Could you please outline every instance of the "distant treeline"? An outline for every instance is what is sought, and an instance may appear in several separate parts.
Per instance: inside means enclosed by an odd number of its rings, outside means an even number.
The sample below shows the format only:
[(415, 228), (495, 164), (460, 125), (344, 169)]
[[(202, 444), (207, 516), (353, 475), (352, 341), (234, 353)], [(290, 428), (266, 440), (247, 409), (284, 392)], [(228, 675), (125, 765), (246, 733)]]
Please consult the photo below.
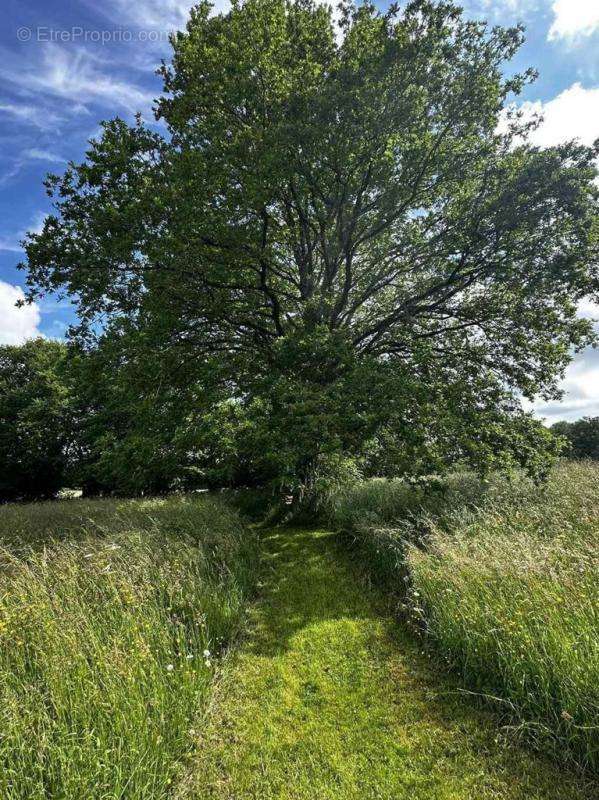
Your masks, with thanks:
[[(460, 463), (481, 472), (523, 467), (536, 477), (544, 475), (558, 453), (557, 439), (539, 421), (496, 404), (474, 414), (451, 398), (429, 401), (429, 411), (420, 415), (396, 402), (378, 403), (370, 383), (328, 400), (318, 380), (294, 393), (286, 384), (270, 398), (243, 393), (223, 376), (216, 361), (190, 358), (187, 351), (163, 344), (161, 337), (128, 332), (105, 334), (98, 347), (85, 347), (39, 338), (18, 346), (0, 346), (0, 502), (52, 498), (63, 488), (81, 488), (85, 496), (110, 495), (135, 496), (227, 487), (264, 487), (303, 498), (310, 488), (319, 495), (333, 484), (374, 476), (392, 477), (440, 474)], [(308, 463), (313, 441), (321, 443), (318, 455), (304, 470), (312, 480), (301, 484), (297, 477), (303, 452)], [(365, 393), (362, 403), (353, 408), (358, 390)]]
[[(111, 495), (135, 496), (227, 484), (226, 476), (217, 474), (222, 461), (211, 452), (209, 438), (203, 431), (204, 424), (214, 430), (204, 414), (207, 404), (198, 396), (200, 391), (187, 375), (185, 385), (177, 382), (174, 372), (156, 357), (145, 363), (141, 378), (138, 364), (130, 357), (108, 350), (85, 352), (60, 342), (38, 338), (20, 346), (0, 346), (0, 501), (47, 499), (56, 496), (62, 487), (82, 488), (84, 496)], [(206, 463), (215, 463), (215, 473), (208, 476), (201, 467)]]
[(554, 424), (551, 428), (552, 432), (567, 439), (563, 453), (569, 457), (579, 459), (588, 459), (599, 460), (599, 417), (585, 417), (574, 422), (561, 421)]

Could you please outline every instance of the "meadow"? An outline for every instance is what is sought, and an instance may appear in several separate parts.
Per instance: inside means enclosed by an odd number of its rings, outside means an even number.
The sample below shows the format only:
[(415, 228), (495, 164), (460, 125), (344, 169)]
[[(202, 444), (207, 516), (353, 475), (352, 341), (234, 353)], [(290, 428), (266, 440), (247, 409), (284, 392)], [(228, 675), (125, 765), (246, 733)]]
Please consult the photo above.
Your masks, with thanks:
[[(599, 659), (597, 582), (599, 563), (599, 466), (564, 461), (541, 486), (519, 475), (483, 480), (466, 471), (415, 482), (375, 479), (338, 487), (327, 498), (325, 527), (248, 526), (232, 503), (258, 515), (266, 500), (252, 492), (130, 500), (70, 500), (0, 506), (0, 797), (7, 800), (184, 798), (269, 797), (332, 797), (394, 796), (516, 799), (594, 798), (599, 757)], [(537, 757), (529, 748), (530, 742), (546, 753)]]
[(0, 796), (6, 800), (41, 800), (45, 798), (142, 798), (166, 796), (184, 768), (218, 661), (244, 625), (246, 602), (256, 579), (257, 542), (236, 513), (215, 499), (198, 496), (134, 501), (76, 500), (0, 507)]
[(568, 762), (596, 771), (599, 765), (599, 469), (596, 462), (563, 462), (552, 474), (547, 484), (538, 486), (520, 475), (483, 481), (468, 473), (455, 473), (445, 480), (430, 481), (427, 488), (398, 481), (372, 480), (336, 492), (329, 498), (328, 521), (348, 532), (380, 584), (395, 595), (409, 621), (427, 641), (435, 658), (441, 656), (465, 690), (481, 697), (499, 713), (510, 730)]

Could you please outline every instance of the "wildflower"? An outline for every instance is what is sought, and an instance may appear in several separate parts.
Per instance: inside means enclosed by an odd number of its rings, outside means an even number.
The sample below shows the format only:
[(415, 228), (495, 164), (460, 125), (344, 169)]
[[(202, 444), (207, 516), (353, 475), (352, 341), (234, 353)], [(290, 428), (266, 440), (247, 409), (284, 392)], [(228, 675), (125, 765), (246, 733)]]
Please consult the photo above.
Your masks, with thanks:
[(172, 664), (167, 664), (166, 668), (167, 672), (172, 672), (174, 669), (174, 665)]
[(211, 652), (207, 649), (206, 648), (203, 652), (203, 655), (204, 659), (209, 659), (211, 655)]
[(192, 660), (193, 658), (193, 654), (189, 653), (188, 655), (187, 653), (186, 659), (188, 660)]

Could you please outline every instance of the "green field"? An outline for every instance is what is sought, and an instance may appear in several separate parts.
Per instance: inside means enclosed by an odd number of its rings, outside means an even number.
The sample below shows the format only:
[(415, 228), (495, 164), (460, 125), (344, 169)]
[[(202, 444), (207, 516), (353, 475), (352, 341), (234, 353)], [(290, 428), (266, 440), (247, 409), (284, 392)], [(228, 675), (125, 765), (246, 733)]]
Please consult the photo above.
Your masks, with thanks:
[(419, 487), (395, 481), (362, 482), (334, 493), (327, 501), (328, 526), (253, 528), (221, 500), (204, 495), (143, 500), (76, 500), (0, 507), (1, 562), (0, 625), (0, 797), (7, 800), (226, 799), (295, 800), (359, 798), (463, 800), (583, 800), (597, 797), (598, 584), (599, 469), (589, 464), (561, 465), (545, 486), (499, 478), (485, 483), (465, 473)]

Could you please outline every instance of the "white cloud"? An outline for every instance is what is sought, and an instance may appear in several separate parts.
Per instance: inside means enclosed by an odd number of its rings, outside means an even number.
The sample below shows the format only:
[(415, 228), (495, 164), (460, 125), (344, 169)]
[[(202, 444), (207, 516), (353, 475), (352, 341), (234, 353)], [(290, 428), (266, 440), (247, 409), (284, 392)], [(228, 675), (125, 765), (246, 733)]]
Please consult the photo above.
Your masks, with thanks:
[(548, 425), (561, 420), (574, 421), (584, 416), (599, 416), (599, 366), (585, 368), (584, 355), (579, 359), (575, 359), (567, 370), (560, 388), (565, 392), (562, 400), (548, 403), (540, 401), (526, 405), (532, 409), (537, 417), (543, 418)]
[(11, 236), (0, 236), (0, 251), (11, 252), (22, 252), (22, 248), (19, 243), (19, 236), (9, 237)]
[(524, 13), (536, 8), (538, 5), (538, 0), (479, 0), (478, 5), (483, 7), (484, 9), (489, 10), (517, 13)]
[(18, 234), (14, 236), (0, 236), (0, 252), (10, 252), (19, 253), (23, 252), (23, 248), (19, 245), (22, 237), (21, 234)]
[[(194, 4), (193, 0), (139, 0), (133, 4), (128, 0), (110, 0), (108, 8), (111, 18), (118, 22), (132, 22), (141, 27), (160, 31), (183, 30), (190, 13), (190, 9)], [(221, 1), (215, 5), (224, 7), (230, 4)]]
[(584, 299), (578, 303), (578, 313), (581, 318), (592, 320), (596, 322), (599, 321), (599, 305), (595, 302), (589, 299)]
[[(565, 376), (560, 386), (564, 393), (563, 400), (547, 402), (540, 400), (531, 403), (527, 402), (523, 403), (525, 409), (534, 411), (535, 415), (544, 419), (548, 425), (560, 420), (574, 421), (584, 416), (599, 416), (599, 349), (589, 347), (581, 353), (577, 354), (566, 370)], [(578, 312), (580, 317), (592, 320), (596, 323), (595, 330), (599, 332), (599, 305), (592, 300), (586, 299), (579, 303)]]
[[(191, 8), (196, 4), (197, 0), (139, 0), (133, 4), (130, 0), (109, 0), (103, 6), (102, 11), (114, 21), (121, 25), (128, 23), (133, 24), (140, 28), (153, 31), (168, 32), (184, 30), (190, 15)], [(229, 0), (212, 0), (213, 6), (213, 13), (227, 12), (231, 6)], [(316, 0), (317, 3), (328, 4), (333, 10), (333, 18), (338, 20), (337, 0)], [(537, 2), (535, 0), (502, 0), (510, 4)], [(164, 45), (168, 43), (163, 39), (159, 44)], [(97, 6), (94, 2), (94, 9), (97, 10)]]
[(0, 236), (0, 251), (17, 252), (23, 252), (20, 242), (24, 239), (27, 233), (39, 233), (42, 231), (46, 215), (45, 213), (40, 211), (36, 213), (31, 222), (27, 228), (11, 235)]
[(16, 307), (17, 301), (24, 299), (24, 291), (20, 288), (0, 280), (0, 344), (20, 344), (29, 339), (41, 335), (38, 328), (41, 317), (40, 309), (36, 303), (26, 305), (20, 308)]
[[(570, 139), (576, 138), (586, 145), (592, 144), (599, 136), (599, 87), (586, 89), (579, 82), (574, 84), (552, 99), (546, 102), (538, 101), (526, 101), (518, 106), (526, 119), (541, 115), (544, 121), (530, 136), (532, 143), (541, 147), (549, 147)], [(499, 130), (506, 132), (505, 118), (499, 125)]]
[(7, 184), (14, 178), (19, 175), (27, 163), (33, 161), (43, 161), (47, 163), (62, 164), (67, 164), (67, 160), (49, 151), (43, 150), (36, 148), (31, 148), (24, 151), (17, 157), (13, 161), (10, 168), (0, 175), (0, 186)]
[(28, 124), (45, 131), (57, 128), (62, 119), (61, 117), (38, 106), (33, 106), (26, 103), (17, 103), (13, 102), (0, 104), (0, 114), (8, 115), (20, 122)]
[(67, 163), (67, 160), (58, 155), (47, 150), (43, 150), (36, 148), (30, 148), (24, 152), (24, 158), (32, 160), (39, 160), (51, 163)]
[(538, 9), (543, 0), (463, 0), (458, 4), (463, 7), (466, 17), (487, 20), (494, 23), (514, 24), (528, 17)]
[(70, 101), (84, 111), (91, 101), (110, 106), (118, 105), (132, 112), (148, 108), (152, 103), (153, 95), (135, 85), (106, 74), (100, 67), (105, 65), (85, 49), (63, 48), (57, 45), (48, 43), (42, 50), (42, 62), (35, 64), (29, 69), (23, 69), (21, 64), (2, 70), (2, 74), (11, 84), (25, 92)]
[(563, 38), (572, 39), (591, 34), (599, 28), (599, 2), (595, 0), (554, 0), (552, 7), (554, 20), (547, 37), (551, 40)]

